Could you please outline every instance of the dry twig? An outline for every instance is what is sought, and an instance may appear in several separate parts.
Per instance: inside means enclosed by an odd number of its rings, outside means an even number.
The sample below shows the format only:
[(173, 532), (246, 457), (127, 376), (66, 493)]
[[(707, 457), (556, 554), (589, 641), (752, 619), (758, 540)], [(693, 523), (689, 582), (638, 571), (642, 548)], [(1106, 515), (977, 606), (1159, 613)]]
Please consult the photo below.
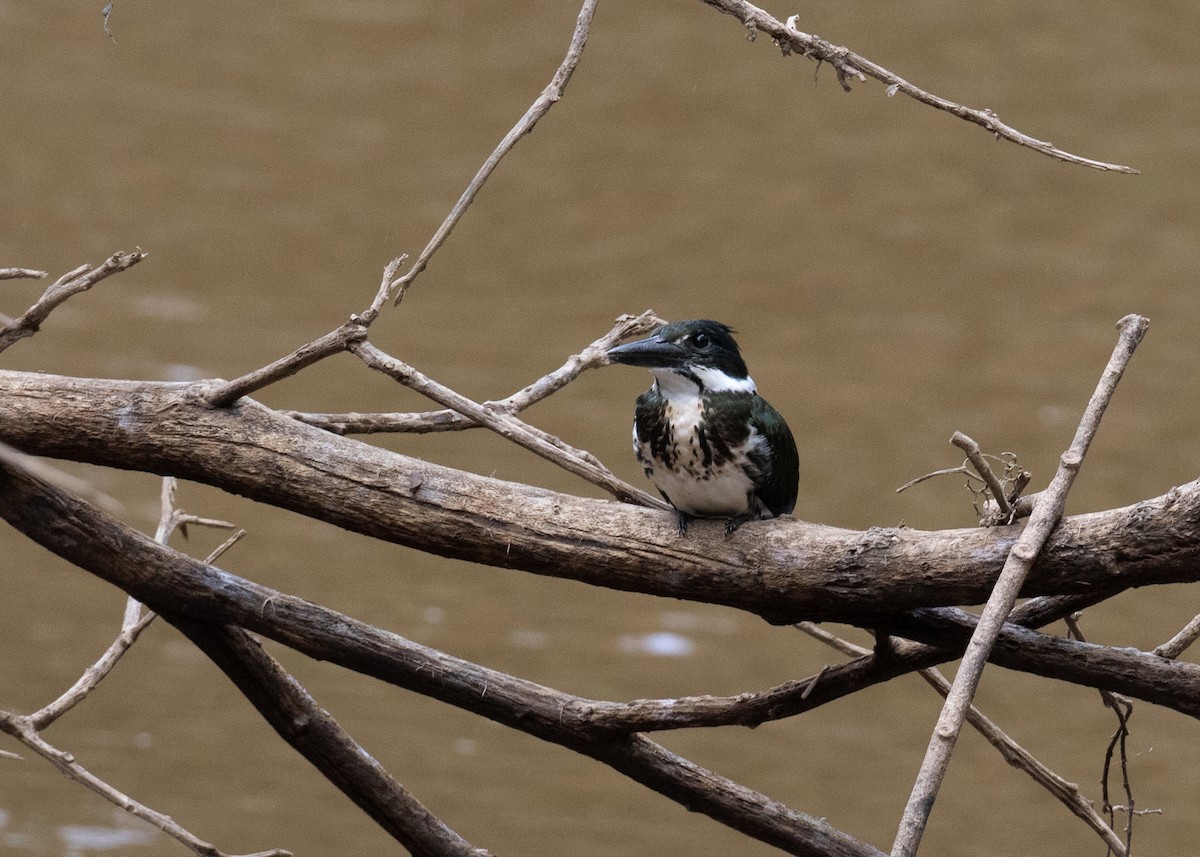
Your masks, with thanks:
[(950, 439), (950, 443), (963, 450), (968, 460), (989, 489), (992, 498), (1004, 518), (1011, 519), (1013, 510), (1008, 501), (1005, 490), (999, 479), (995, 474), (976, 441), (957, 430)]
[(99, 267), (93, 268), (89, 265), (83, 265), (64, 275), (46, 289), (42, 296), (20, 317), (7, 323), (0, 331), (0, 352), (20, 339), (33, 335), (54, 309), (74, 295), (91, 288), (109, 276), (130, 267), (145, 258), (147, 254), (139, 249), (131, 253), (119, 251), (108, 258)]
[(384, 373), (408, 387), (466, 416), (547, 460), (607, 491), (620, 500), (660, 509), (670, 509), (668, 505), (618, 478), (588, 453), (572, 448), (557, 438), (534, 428), (513, 415), (494, 411), (436, 382), (402, 361), (387, 354), (367, 341), (352, 343), (350, 350), (371, 368)]
[[(1118, 725), (1106, 749), (1101, 779), (1103, 809), (1108, 813), (1110, 826), (1115, 824), (1115, 815), (1119, 810), (1126, 814), (1125, 836), (1124, 845), (1127, 852), (1131, 849), (1134, 817), (1140, 813), (1136, 810), (1129, 773), (1129, 764), (1127, 741), (1130, 734), (1129, 723), (1133, 710), (1133, 701), (1103, 688), (1098, 691), (1104, 705), (1115, 713)], [(1110, 799), (1109, 778), (1113, 757), (1118, 748), (1123, 789), (1127, 800), (1124, 805), (1113, 804)], [(1074, 612), (1064, 617), (1070, 636), (1080, 642), (1087, 642), (1079, 623), (1080, 613)]]
[(1027, 525), (1013, 548), (981, 616), (931, 738), (927, 752), (903, 815), (892, 851), (892, 857), (914, 857), (945, 773), (966, 713), (989, 655), (1029, 571), (1063, 511), (1067, 495), (1120, 377), (1145, 333), (1148, 323), (1142, 316), (1128, 315), (1118, 323), (1119, 339), (1099, 384), (1086, 409), (1070, 447), (1062, 456), (1057, 473), (1038, 501)]
[[(1127, 853), (1125, 846), (1088, 799), (1081, 794), (1076, 784), (1068, 781), (1047, 767), (972, 705), (967, 710), (967, 722), (998, 750), (1008, 764), (1021, 769), (1097, 833), (1115, 857), (1126, 857)], [(800, 630), (842, 652), (855, 657), (864, 657), (872, 654), (871, 650), (854, 644), (810, 622), (804, 622), (797, 625)], [(918, 670), (919, 675), (944, 698), (948, 696), (951, 685), (938, 669), (931, 667)]]
[(1002, 123), (994, 111), (973, 109), (929, 93), (886, 69), (846, 48), (796, 29), (797, 16), (791, 16), (785, 24), (746, 0), (702, 0), (707, 4), (739, 19), (752, 32), (766, 32), (781, 48), (785, 54), (794, 52), (832, 66), (843, 89), (849, 91), (849, 78), (864, 80), (869, 76), (887, 85), (887, 95), (902, 93), (917, 101), (978, 125), (995, 135), (997, 139), (1005, 139), (1059, 160), (1106, 171), (1134, 174), (1140, 171), (1128, 166), (1090, 159), (1061, 150), (1049, 142), (1036, 139)]
[[(157, 827), (202, 857), (229, 857), (213, 845), (198, 838), (169, 817), (135, 800), (93, 774), (77, 762), (73, 754), (59, 749), (48, 743), (40, 733), (87, 697), (112, 670), (145, 629), (157, 616), (154, 612), (141, 613), (141, 603), (132, 597), (127, 600), (121, 632), (101, 657), (59, 698), (30, 715), (21, 715), (0, 710), (0, 730), (12, 736), (57, 767), (65, 776), (78, 782), (133, 815)], [(161, 513), (155, 540), (164, 546), (174, 528), (190, 523), (199, 525), (228, 527), (233, 525), (184, 514), (174, 508), (175, 480), (167, 477), (163, 482)], [(290, 857), (290, 851), (273, 849), (245, 857)]]
[(1154, 649), (1154, 654), (1169, 659), (1176, 659), (1200, 637), (1200, 615), (1197, 615), (1182, 629), (1168, 641)]
[[(179, 841), (197, 854), (207, 857), (230, 857), (211, 844), (199, 839), (180, 826), (171, 818), (132, 799), (91, 773), (78, 763), (72, 754), (58, 749), (46, 742), (28, 719), (8, 712), (0, 712), (0, 730), (10, 735), (50, 762), (69, 778), (81, 783), (92, 791), (139, 818), (153, 825)], [(243, 857), (291, 857), (290, 852), (280, 849), (274, 849)]]
[(394, 302), (398, 305), (415, 279), (425, 268), (430, 258), (442, 244), (465, 213), (479, 191), (503, 158), (523, 136), (531, 132), (536, 124), (562, 96), (586, 45), (597, 0), (584, 0), (566, 55), (548, 85), (485, 161), (428, 243), (418, 255), (409, 271), (390, 284), (395, 295)]
[[(648, 310), (636, 316), (621, 315), (611, 330), (565, 361), (562, 366), (504, 399), (482, 402), (481, 406), (492, 412), (515, 415), (560, 390), (587, 370), (607, 365), (606, 350), (628, 337), (641, 335), (666, 323)], [(468, 416), (449, 408), (443, 410), (421, 413), (352, 413), (330, 414), (283, 411), (287, 416), (341, 435), (389, 432), (406, 432), (419, 433), (462, 430), (480, 427), (479, 423)]]
[(39, 279), (48, 276), (48, 272), (32, 269), (13, 267), (0, 268), (0, 280), (26, 278), (30, 278)]

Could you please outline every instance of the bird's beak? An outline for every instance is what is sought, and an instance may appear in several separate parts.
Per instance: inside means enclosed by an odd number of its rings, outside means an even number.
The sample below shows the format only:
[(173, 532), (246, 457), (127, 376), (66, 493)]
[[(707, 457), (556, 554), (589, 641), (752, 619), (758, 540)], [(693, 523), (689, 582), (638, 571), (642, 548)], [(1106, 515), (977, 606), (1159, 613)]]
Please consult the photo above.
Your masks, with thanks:
[(655, 335), (645, 339), (623, 344), (609, 349), (606, 353), (610, 361), (627, 365), (655, 368), (667, 368), (677, 366), (683, 363), (687, 353), (682, 347), (674, 343), (663, 341)]

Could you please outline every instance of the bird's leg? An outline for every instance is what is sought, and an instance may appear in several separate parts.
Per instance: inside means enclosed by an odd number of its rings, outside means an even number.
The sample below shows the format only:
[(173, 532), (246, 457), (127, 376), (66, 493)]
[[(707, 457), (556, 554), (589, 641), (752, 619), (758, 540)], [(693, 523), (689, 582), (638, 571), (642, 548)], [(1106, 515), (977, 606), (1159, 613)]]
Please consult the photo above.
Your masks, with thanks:
[(738, 529), (743, 524), (749, 521), (759, 519), (760, 515), (756, 513), (748, 513), (732, 517), (726, 520), (725, 529), (726, 536), (730, 535)]
[(681, 536), (686, 535), (690, 524), (694, 519), (694, 517), (682, 511), (676, 510), (677, 516), (678, 531)]
[(895, 657), (895, 649), (892, 639), (888, 634), (886, 629), (881, 628), (872, 629), (875, 637), (874, 654), (876, 664), (886, 664), (892, 661)]

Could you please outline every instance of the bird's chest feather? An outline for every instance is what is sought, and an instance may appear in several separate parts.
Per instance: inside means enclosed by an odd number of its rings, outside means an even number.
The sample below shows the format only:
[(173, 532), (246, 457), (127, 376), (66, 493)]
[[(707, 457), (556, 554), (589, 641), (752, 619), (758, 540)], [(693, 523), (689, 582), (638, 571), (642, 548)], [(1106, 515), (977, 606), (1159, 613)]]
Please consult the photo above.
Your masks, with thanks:
[(647, 475), (677, 509), (696, 516), (716, 516), (737, 515), (746, 512), (752, 503), (758, 470), (749, 456), (763, 442), (763, 438), (743, 420), (722, 419), (721, 410), (702, 395), (683, 395), (668, 398), (656, 396), (640, 406), (634, 429), (635, 452)]

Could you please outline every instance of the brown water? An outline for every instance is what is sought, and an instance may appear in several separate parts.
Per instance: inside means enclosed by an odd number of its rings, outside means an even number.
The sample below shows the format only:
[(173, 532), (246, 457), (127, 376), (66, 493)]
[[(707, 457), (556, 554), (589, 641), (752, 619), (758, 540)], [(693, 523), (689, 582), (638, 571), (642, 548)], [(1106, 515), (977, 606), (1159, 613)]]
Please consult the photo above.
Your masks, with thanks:
[[(963, 526), (973, 519), (964, 492), (949, 481), (894, 495), (911, 476), (957, 463), (947, 438), (959, 428), (994, 450), (1016, 450), (1044, 485), (1112, 348), (1115, 320), (1135, 310), (1153, 321), (1070, 499), (1075, 512), (1123, 505), (1197, 476), (1200, 354), (1198, 281), (1200, 73), (1193, 46), (1200, 5), (1050, 5), (1025, 1), (991, 6), (932, 3), (815, 7), (799, 26), (843, 43), (937, 93), (996, 111), (1011, 124), (1073, 151), (1139, 166), (1142, 177), (1109, 175), (1056, 163), (865, 83), (845, 96), (827, 71), (745, 40), (737, 22), (698, 3), (602, 3), (584, 60), (565, 98), (501, 167), (408, 298), (375, 326), (377, 343), (475, 398), (505, 395), (550, 369), (629, 310), (734, 323), (757, 382), (793, 425), (803, 455), (800, 517), (842, 525)], [(368, 304), (387, 259), (422, 246), (486, 155), (544, 85), (561, 57), (577, 10), (572, 4), (234, 3), (116, 5), (109, 42), (96, 4), (0, 2), (0, 263), (62, 271), (138, 244), (149, 260), (58, 310), (41, 334), (4, 354), (4, 367), (143, 379), (233, 376), (284, 354)], [(731, 611), (594, 590), (577, 584), (441, 561), (187, 484), (180, 497), (191, 511), (233, 519), (253, 532), (225, 566), (463, 657), (588, 696), (613, 699), (751, 690), (810, 673), (837, 657), (802, 636)], [(49, 734), (95, 771), (231, 853), (283, 846), (305, 855), (394, 854), (396, 847), (278, 740), (212, 666), (166, 625), (153, 628), (96, 695)], [(511, 855), (773, 854), (573, 754), (423, 699), (282, 651), (280, 655), (320, 700), (426, 804), (475, 843)], [(671, 749), (887, 848), (940, 703), (915, 677), (895, 682), (789, 722), (759, 728), (662, 736)], [(5, 530), (0, 625), (0, 706), (30, 710), (64, 689), (114, 635), (122, 596)], [(974, 736), (966, 736), (934, 813), (923, 856), (1102, 854), (1097, 839)], [(181, 847), (121, 816), (41, 763), (0, 761), (0, 852), (27, 855), (183, 853)], [(986, 673), (979, 704), (1026, 746), (1095, 798), (1103, 750), (1113, 725), (1094, 692), (995, 670)], [(1139, 854), (1191, 854), (1200, 836), (1200, 729), (1193, 720), (1140, 703), (1134, 717), (1132, 773), (1139, 805), (1166, 811), (1138, 821)], [(632, 399), (649, 381), (641, 372), (615, 369), (586, 376), (529, 416), (639, 481), (627, 444)], [(337, 411), (419, 408), (421, 403), (348, 360), (334, 360), (266, 393), (272, 405)], [(478, 431), (453, 437), (391, 438), (380, 443), (471, 470), (591, 495), (591, 488)], [(1151, 648), (1200, 609), (1191, 589), (1134, 592), (1084, 618), (1094, 640)], [(152, 477), (76, 468), (125, 501), (128, 521), (151, 530), (159, 488)], [(0, 311), (19, 312), (39, 287), (7, 283)], [(203, 555), (216, 537), (201, 533), (188, 548)]]

